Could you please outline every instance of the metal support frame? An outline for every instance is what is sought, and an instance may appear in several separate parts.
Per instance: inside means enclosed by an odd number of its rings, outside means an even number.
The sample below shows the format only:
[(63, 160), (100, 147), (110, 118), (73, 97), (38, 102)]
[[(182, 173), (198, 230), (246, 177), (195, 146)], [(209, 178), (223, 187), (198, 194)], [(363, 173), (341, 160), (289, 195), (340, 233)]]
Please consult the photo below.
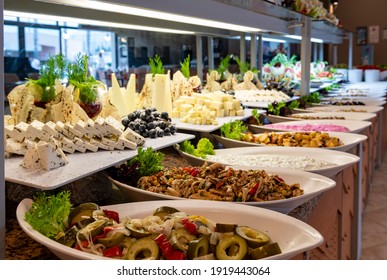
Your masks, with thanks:
[(253, 68), (257, 68), (257, 35), (255, 34), (251, 34), (250, 49), (250, 67)]
[(338, 63), (338, 47), (337, 45), (333, 45), (333, 65), (339, 64)]
[(319, 46), (319, 59), (322, 61), (324, 61), (324, 44), (322, 43), (317, 45)]
[(320, 44), (316, 43), (312, 43), (313, 51), (313, 61), (317, 61), (318, 59), (318, 45)]
[(214, 50), (213, 45), (214, 47), (214, 41), (213, 36), (208, 36), (207, 39), (208, 57), (208, 69), (214, 69)]
[(241, 33), (240, 38), (240, 61), (243, 62), (241, 63), (246, 62), (246, 44), (245, 33)]
[(302, 37), (301, 46), (301, 63), (302, 63), (301, 67), (302, 71), (301, 84), (301, 95), (308, 95), (310, 92), (310, 72), (311, 50), (311, 19), (307, 18), (305, 18), (304, 23), (301, 30)]
[(354, 206), (354, 223), (352, 229), (351, 254), (351, 258), (356, 260), (360, 259), (361, 254), (362, 240), (362, 207), (363, 209), (362, 194), (363, 160), (363, 143), (360, 143), (357, 148), (357, 155), (360, 159), (358, 163), (358, 171), (355, 180)]
[(263, 59), (263, 36), (264, 35), (260, 34), (258, 36), (258, 55), (257, 60), (258, 58), (257, 68), (259, 71), (258, 77), (262, 82), (262, 77)]
[(196, 50), (197, 70), (197, 74), (200, 79), (203, 80), (203, 69), (202, 52), (202, 37), (199, 35), (197, 35), (196, 38)]
[(347, 33), (348, 39), (349, 48), (348, 51), (348, 69), (352, 69), (353, 65), (353, 33), (349, 32)]
[[(4, 162), (4, 145), (0, 145), (0, 153), (3, 158), (0, 162), (0, 260), (5, 259), (5, 244), (6, 222), (6, 210), (5, 203), (6, 205), (5, 192), (5, 185)], [(0, 121), (1, 125), (0, 134), (0, 139), (4, 139), (4, 96), (3, 92), (0, 96)], [(2, 47), (0, 53), (0, 88), (4, 89), (4, 52)], [(3, 0), (0, 0), (1, 11), (0, 12), (0, 17), (1, 21), (0, 22), (1, 30), (4, 30), (4, 25), (3, 21), (4, 17)], [(0, 45), (3, 46), (3, 32), (1, 32), (0, 37)]]

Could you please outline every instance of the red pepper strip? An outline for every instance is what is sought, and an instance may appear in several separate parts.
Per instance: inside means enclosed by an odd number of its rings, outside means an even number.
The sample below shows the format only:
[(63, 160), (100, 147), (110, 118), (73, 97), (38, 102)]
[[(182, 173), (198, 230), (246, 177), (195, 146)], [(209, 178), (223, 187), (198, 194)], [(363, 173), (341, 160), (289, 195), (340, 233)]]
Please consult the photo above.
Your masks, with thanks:
[(122, 255), (122, 249), (121, 247), (117, 245), (118, 246), (114, 246), (110, 247), (103, 251), (103, 256), (108, 257), (121, 257)]
[(106, 217), (110, 218), (111, 219), (112, 219), (118, 223), (119, 223), (119, 216), (118, 212), (113, 211), (104, 209), (103, 211)]
[(187, 229), (189, 233), (194, 234), (194, 235), (197, 234), (197, 228), (196, 224), (190, 221), (186, 218), (183, 218), (181, 221), (184, 226), (184, 228), (186, 228)]
[(176, 250), (175, 250), (169, 258), (166, 259), (171, 260), (182, 260), (186, 259), (186, 257), (184, 253), (180, 251)]
[[(86, 239), (85, 241), (81, 241), (83, 247), (88, 247), (89, 243)], [(78, 243), (77, 243), (75, 247), (76, 251), (77, 250), (83, 251), (82, 250)]]
[(284, 180), (282, 178), (278, 177), (276, 177), (279, 182), (284, 182)]
[(110, 226), (106, 226), (105, 228), (104, 226), (103, 233), (100, 235), (98, 235), (93, 238), (93, 242), (94, 241), (99, 238), (105, 238), (108, 232), (114, 230), (115, 228)]
[(254, 195), (255, 193), (258, 189), (260, 185), (260, 181), (256, 183), (253, 188), (250, 189), (249, 192), (250, 195)]
[(174, 250), (172, 246), (168, 241), (166, 236), (164, 234), (160, 234), (159, 236), (155, 238), (155, 240), (159, 247), (161, 251), (163, 256), (168, 259), (172, 254)]
[(199, 174), (199, 170), (197, 168), (193, 168), (191, 172), (190, 171), (190, 175), (194, 177), (198, 174)]

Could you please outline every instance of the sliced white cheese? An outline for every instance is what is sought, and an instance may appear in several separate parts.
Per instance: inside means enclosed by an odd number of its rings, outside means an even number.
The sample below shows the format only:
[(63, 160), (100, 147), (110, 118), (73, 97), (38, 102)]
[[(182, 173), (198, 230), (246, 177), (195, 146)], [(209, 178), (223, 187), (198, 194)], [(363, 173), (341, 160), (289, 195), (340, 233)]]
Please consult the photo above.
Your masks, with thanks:
[(117, 121), (117, 120), (110, 116), (109, 116), (105, 118), (104, 123), (105, 128), (103, 129), (110, 134), (116, 135), (118, 136), (122, 134), (124, 129), (124, 127), (121, 122)]
[(113, 72), (111, 76), (112, 82), (112, 87), (109, 91), (110, 95), (110, 100), (112, 104), (116, 107), (121, 117), (122, 117), (128, 114), (129, 112), (127, 105), (127, 103), (124, 99), (125, 89), (121, 88), (118, 82), (114, 73)]
[(24, 136), (21, 132), (20, 129), (15, 129), (15, 126), (13, 125), (6, 125), (4, 128), (4, 132), (6, 136), (15, 140), (19, 142), (22, 142), (24, 140)]
[(136, 143), (125, 138), (123, 137), (125, 136), (120, 136), (117, 142), (120, 141), (120, 143), (123, 142), (124, 146), (129, 149), (132, 149), (133, 150), (137, 148), (137, 144)]
[(102, 143), (101, 140), (95, 139), (91, 138), (93, 139), (90, 139), (90, 144), (97, 146), (100, 149), (113, 151), (111, 150), (114, 150), (114, 147), (113, 146), (109, 146)]
[(43, 130), (44, 131), (50, 135), (60, 140), (63, 136), (63, 134), (62, 134), (56, 130), (56, 124), (53, 122), (51, 121), (47, 121), (42, 128)]
[(66, 137), (63, 137), (61, 140), (61, 149), (65, 152), (70, 153), (74, 153), (75, 151), (75, 146), (72, 140)]
[(5, 152), (12, 154), (24, 155), (26, 153), (27, 149), (24, 143), (25, 142), (19, 142), (11, 138), (9, 138), (5, 140)]
[(15, 127), (16, 130), (17, 128), (24, 137), (25, 138), (33, 141), (34, 139), (35, 141), (35, 135), (31, 133), (28, 130), (29, 124), (28, 124), (24, 122), (19, 122)]
[(41, 169), (41, 159), (37, 145), (34, 145), (34, 146), (28, 149), (27, 150), (25, 154), (21, 163), (21, 166), (28, 169), (35, 169), (33, 170)]
[(77, 137), (81, 138), (85, 135), (79, 131), (75, 129), (73, 125), (69, 123), (65, 123), (64, 126), (64, 128), (69, 135), (73, 135), (73, 137)]
[(78, 120), (74, 126), (74, 130), (75, 129), (84, 135), (90, 138), (94, 135), (92, 134), (91, 134), (87, 128), (87, 124), (82, 120)]
[(76, 137), (75, 137), (73, 141), (75, 145), (78, 145), (85, 148), (85, 149), (93, 152), (97, 152), (98, 150), (98, 146), (94, 145), (87, 141), (83, 139)]
[(126, 128), (123, 135), (125, 138), (135, 143), (140, 146), (142, 146), (145, 142), (145, 138), (131, 129), (130, 128)]
[(67, 158), (63, 152), (59, 147), (55, 147), (49, 143), (45, 142), (42, 141), (37, 144), (37, 146), (41, 160), (40, 161), (41, 167), (46, 170), (51, 170), (65, 165), (69, 162)]
[(45, 124), (39, 121), (35, 120), (32, 122), (31, 122), (28, 128), (28, 130), (30, 133), (35, 135), (35, 137), (41, 140), (48, 141), (51, 135), (43, 130), (44, 125)]
[(159, 112), (167, 112), (172, 115), (172, 100), (170, 84), (170, 82), (171, 84), (169, 72), (168, 74), (156, 74), (154, 78), (153, 90), (152, 95), (152, 107), (156, 107)]
[(136, 110), (137, 99), (136, 86), (136, 76), (135, 74), (131, 74), (126, 88), (126, 92), (124, 96), (124, 99), (126, 103), (127, 108), (127, 112), (130, 113)]

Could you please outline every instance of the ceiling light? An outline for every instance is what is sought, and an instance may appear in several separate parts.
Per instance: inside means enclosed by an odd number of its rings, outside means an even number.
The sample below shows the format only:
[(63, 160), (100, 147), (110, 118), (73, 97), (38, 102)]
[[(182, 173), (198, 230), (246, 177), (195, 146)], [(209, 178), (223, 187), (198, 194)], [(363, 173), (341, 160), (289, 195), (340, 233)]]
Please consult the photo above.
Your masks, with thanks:
[(242, 32), (258, 32), (263, 30), (257, 28), (227, 23), (228, 22), (223, 22), (187, 16), (141, 8), (137, 8), (124, 5), (113, 4), (99, 1), (87, 0), (35, 0), (35, 1), (59, 4), (97, 10), (113, 12), (118, 13), (158, 19), (183, 23), (188, 24), (217, 28)]
[[(302, 40), (302, 37), (298, 35), (286, 35), (283, 37), (286, 37), (292, 39), (298, 40)], [(314, 38), (311, 38), (311, 42), (318, 43), (323, 43), (323, 40)]]
[(55, 16), (42, 14), (26, 13), (11, 11), (4, 11), (4, 15), (9, 16), (24, 17), (36, 19), (44, 19), (57, 21), (70, 22), (75, 22), (80, 24), (93, 26), (104, 27), (110, 27), (115, 28), (137, 30), (148, 31), (169, 33), (184, 34), (191, 34), (191, 35), (195, 34), (194, 32), (175, 29), (160, 28), (154, 27), (134, 25), (119, 23), (102, 21), (85, 19), (66, 17)]

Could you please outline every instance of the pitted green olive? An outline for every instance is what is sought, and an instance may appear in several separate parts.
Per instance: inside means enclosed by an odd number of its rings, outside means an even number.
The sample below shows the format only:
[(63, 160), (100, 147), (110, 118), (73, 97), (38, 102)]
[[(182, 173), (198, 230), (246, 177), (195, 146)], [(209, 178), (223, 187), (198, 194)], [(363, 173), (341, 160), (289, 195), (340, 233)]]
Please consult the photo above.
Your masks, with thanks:
[(210, 249), (208, 238), (206, 237), (201, 237), (201, 238), (190, 241), (188, 245), (187, 255), (187, 259), (195, 259), (209, 254), (209, 247)]
[(236, 224), (230, 224), (216, 223), (216, 231), (219, 232), (223, 233), (230, 232), (234, 232), (237, 226)]
[(172, 207), (167, 206), (163, 206), (158, 208), (154, 211), (153, 216), (159, 216), (161, 220), (165, 220), (172, 214), (180, 211)]
[(132, 224), (126, 224), (126, 228), (129, 230), (130, 234), (131, 237), (138, 238), (142, 238), (150, 236), (151, 234), (150, 232), (143, 228), (138, 228), (136, 227)]
[(139, 239), (130, 246), (125, 257), (126, 259), (131, 260), (151, 259), (155, 259), (155, 260), (159, 259), (160, 251), (156, 241), (148, 237), (143, 238)]
[(256, 248), (264, 245), (269, 243), (271, 241), (270, 240), (269, 236), (264, 233), (246, 226), (238, 226), (236, 229), (236, 233), (240, 236), (247, 241), (248, 246), (252, 248)]
[(109, 237), (98, 238), (97, 241), (102, 244), (106, 246), (107, 247), (111, 247), (119, 244), (124, 240), (125, 236), (125, 234), (119, 232)]
[(217, 259), (224, 260), (240, 260), (244, 259), (245, 256), (248, 248), (245, 239), (244, 239), (238, 235), (228, 235), (221, 238), (216, 247), (216, 255)]
[(108, 224), (105, 220), (98, 220), (94, 222), (89, 224), (83, 228), (78, 232), (78, 236), (80, 240), (87, 240), (91, 238), (92, 239), (98, 235), (102, 234), (103, 232), (104, 227)]

